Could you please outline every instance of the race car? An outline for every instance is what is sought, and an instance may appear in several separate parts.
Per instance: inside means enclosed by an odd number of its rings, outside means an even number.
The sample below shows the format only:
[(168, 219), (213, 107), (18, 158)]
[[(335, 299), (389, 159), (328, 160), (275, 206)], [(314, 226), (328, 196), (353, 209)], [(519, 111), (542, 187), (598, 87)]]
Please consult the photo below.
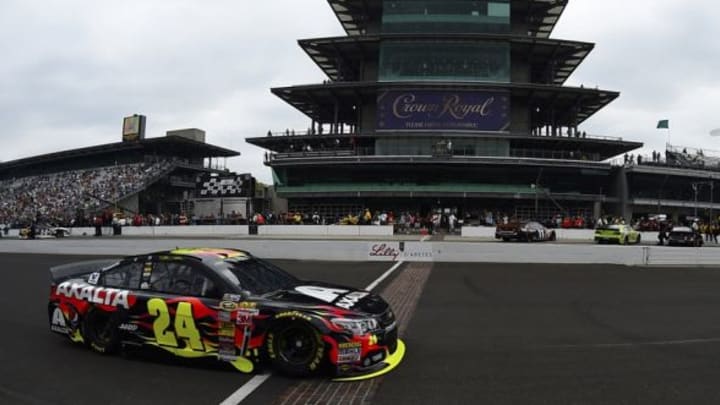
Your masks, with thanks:
[(381, 297), (370, 292), (318, 282), (300, 280), (272, 264), (241, 250), (227, 249), (194, 248), (178, 249), (111, 260), (98, 260), (68, 264), (51, 268), (51, 288), (48, 310), (51, 331), (61, 334), (100, 353), (112, 353), (132, 347), (151, 348), (186, 358), (214, 358), (230, 364), (242, 372), (251, 372), (266, 363), (286, 375), (303, 376), (329, 371), (340, 381), (364, 379), (387, 373), (398, 365), (404, 356), (405, 346), (397, 336), (397, 323), (393, 311)]
[(669, 246), (686, 246), (701, 247), (704, 243), (703, 239), (702, 234), (689, 227), (673, 227), (667, 238)]
[(535, 241), (556, 241), (556, 236), (555, 231), (547, 228), (539, 222), (530, 221), (528, 222), (512, 222), (505, 224), (498, 224), (496, 228), (495, 239), (501, 239), (506, 242), (512, 239), (520, 241), (526, 241), (530, 242)]
[(34, 231), (32, 226), (28, 226), (21, 228), (18, 234), (20, 239), (37, 239), (60, 238), (70, 236), (71, 232), (70, 228), (52, 226), (43, 224), (41, 225), (36, 225)]
[(612, 242), (622, 244), (628, 244), (633, 243), (638, 245), (641, 241), (641, 234), (628, 225), (620, 224), (613, 224), (602, 227), (596, 229), (594, 235), (594, 240), (598, 243), (608, 243)]

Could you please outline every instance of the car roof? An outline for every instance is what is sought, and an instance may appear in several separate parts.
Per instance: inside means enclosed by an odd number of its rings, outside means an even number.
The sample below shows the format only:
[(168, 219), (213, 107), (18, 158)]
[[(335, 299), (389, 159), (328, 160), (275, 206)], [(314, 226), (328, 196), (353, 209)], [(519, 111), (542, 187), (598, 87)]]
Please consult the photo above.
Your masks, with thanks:
[(230, 258), (241, 259), (246, 259), (251, 257), (251, 254), (246, 251), (236, 249), (224, 248), (210, 248), (205, 247), (201, 248), (177, 248), (172, 250), (154, 253), (150, 255), (165, 256), (185, 256), (195, 258), (203, 261), (206, 260), (222, 260)]

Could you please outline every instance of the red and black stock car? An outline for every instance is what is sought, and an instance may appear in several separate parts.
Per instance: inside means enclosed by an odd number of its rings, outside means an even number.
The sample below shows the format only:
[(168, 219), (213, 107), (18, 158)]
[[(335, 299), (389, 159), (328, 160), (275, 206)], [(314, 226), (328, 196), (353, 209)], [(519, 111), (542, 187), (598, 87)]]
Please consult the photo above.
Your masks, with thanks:
[(392, 310), (382, 298), (369, 292), (317, 282), (302, 281), (271, 264), (238, 249), (182, 249), (129, 257), (118, 260), (100, 260), (68, 264), (50, 269), (52, 281), (48, 311), (51, 330), (101, 353), (112, 353), (128, 347), (149, 347), (186, 358), (213, 358), (227, 362), (242, 372), (251, 372), (264, 362), (285, 374), (303, 376), (329, 369), (341, 380), (364, 379), (387, 373), (399, 364), (404, 354), (404, 345), (397, 337), (397, 324)]

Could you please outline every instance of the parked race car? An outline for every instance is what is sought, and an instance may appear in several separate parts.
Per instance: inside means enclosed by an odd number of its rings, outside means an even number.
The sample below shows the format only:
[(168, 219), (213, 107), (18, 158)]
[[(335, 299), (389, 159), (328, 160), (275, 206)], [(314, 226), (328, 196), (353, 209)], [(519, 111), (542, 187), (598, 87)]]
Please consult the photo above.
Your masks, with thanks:
[(507, 224), (498, 224), (496, 228), (495, 238), (505, 241), (515, 240), (522, 241), (556, 241), (556, 236), (555, 231), (547, 228), (538, 222), (531, 221), (527, 222), (511, 222)]
[(702, 235), (698, 232), (689, 227), (673, 227), (671, 231), (668, 235), (668, 246), (691, 246), (698, 247), (703, 246), (704, 243)]
[(251, 372), (264, 363), (287, 375), (306, 376), (328, 370), (340, 381), (365, 379), (384, 374), (395, 368), (404, 356), (405, 346), (397, 337), (397, 325), (393, 311), (381, 297), (369, 292), (325, 283), (300, 280), (271, 264), (241, 250), (200, 248), (175, 250), (128, 257), (117, 260), (100, 260), (76, 263), (51, 268), (51, 289), (48, 312), (51, 330), (101, 353), (113, 353), (127, 347), (142, 347), (160, 350), (185, 358), (214, 358), (228, 363), (243, 372)]
[(598, 228), (595, 230), (594, 239), (597, 243), (617, 243), (626, 245), (629, 244), (639, 244), (641, 241), (641, 234), (630, 226), (622, 224), (613, 224)]
[(28, 226), (20, 229), (19, 234), (19, 239), (37, 239), (60, 238), (70, 236), (71, 232), (69, 228), (52, 226), (50, 225), (36, 225), (34, 231), (32, 226)]

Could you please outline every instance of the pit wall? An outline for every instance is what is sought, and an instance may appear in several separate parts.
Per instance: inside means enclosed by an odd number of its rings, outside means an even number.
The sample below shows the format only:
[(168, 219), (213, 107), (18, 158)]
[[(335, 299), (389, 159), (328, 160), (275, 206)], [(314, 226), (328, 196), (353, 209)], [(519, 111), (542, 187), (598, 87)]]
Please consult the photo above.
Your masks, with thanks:
[[(558, 240), (594, 241), (594, 229), (554, 229)], [(468, 238), (494, 238), (495, 234), (495, 227), (463, 227), (461, 230), (461, 236)], [(656, 241), (658, 233), (656, 232), (641, 232), (641, 240), (646, 241)]]
[[(378, 261), (387, 262), (452, 262), (477, 263), (477, 270), (483, 270), (482, 263), (526, 263), (530, 265), (537, 263), (580, 264), (588, 263), (639, 266), (659, 266), (720, 268), (720, 248), (705, 247), (701, 248), (633, 245), (629, 246), (582, 244), (506, 243), (390, 241), (274, 239), (251, 238), (241, 239), (208, 239), (196, 238), (172, 239), (156, 238), (143, 240), (141, 244), (133, 238), (69, 238), (62, 240), (26, 240), (3, 238), (0, 242), (0, 252), (7, 253), (81, 255), (103, 255), (117, 257), (174, 249), (178, 247), (196, 247), (200, 246), (234, 248), (246, 250), (259, 257), (270, 259), (280, 259), (352, 262)], [(344, 266), (339, 266), (337, 270), (342, 271)]]
[[(261, 236), (315, 236), (319, 237), (332, 236), (367, 236), (388, 237), (393, 236), (393, 226), (354, 226), (332, 225), (263, 225), (257, 227), (257, 234)], [(197, 226), (145, 226), (141, 227), (127, 226), (122, 228), (122, 236), (155, 237), (173, 237), (214, 236), (221, 237), (250, 236), (249, 225), (199, 225)], [(594, 230), (588, 229), (555, 229), (557, 240), (593, 241)], [(495, 227), (463, 227), (461, 231), (461, 238), (481, 238), (494, 239)], [(86, 227), (84, 228), (72, 228), (70, 236), (94, 236), (94, 228)], [(641, 232), (642, 241), (657, 241), (657, 232)], [(103, 226), (103, 235), (112, 235), (112, 228)], [(14, 229), (9, 232), (9, 237), (17, 237), (20, 230)]]
[[(370, 226), (312, 225), (264, 225), (257, 227), (257, 234), (263, 236), (315, 236), (319, 237), (330, 236), (393, 236), (393, 226)], [(200, 225), (196, 226), (144, 226), (140, 227), (130, 226), (122, 227), (122, 236), (151, 237), (192, 237), (196, 236), (221, 237), (246, 236), (250, 234), (248, 225)], [(95, 232), (94, 227), (84, 227), (80, 228), (71, 228), (71, 236), (92, 236)], [(112, 235), (112, 227), (102, 227), (103, 236)], [(9, 237), (18, 237), (19, 229), (10, 230)]]

